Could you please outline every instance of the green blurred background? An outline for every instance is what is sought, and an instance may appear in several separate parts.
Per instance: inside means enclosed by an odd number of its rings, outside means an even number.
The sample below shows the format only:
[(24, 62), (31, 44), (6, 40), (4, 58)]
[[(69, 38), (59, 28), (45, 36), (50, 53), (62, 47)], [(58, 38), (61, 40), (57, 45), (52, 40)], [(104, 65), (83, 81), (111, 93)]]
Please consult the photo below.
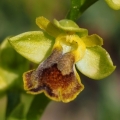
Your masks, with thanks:
[[(117, 67), (114, 73), (113, 73), (108, 77), (100, 81), (92, 80), (86, 77), (81, 74), (80, 75), (82, 82), (85, 86), (84, 90), (75, 100), (71, 102), (66, 104), (58, 102), (51, 102), (48, 106), (43, 115), (42, 120), (120, 120), (120, 11), (115, 11), (108, 7), (104, 0), (100, 0), (92, 6), (86, 10), (77, 22), (80, 27), (86, 28), (89, 30), (89, 34), (95, 33), (99, 35), (104, 39), (104, 43), (103, 47), (109, 52), (114, 63)], [(28, 31), (32, 31), (39, 30), (38, 26), (34, 23), (37, 16), (43, 16), (47, 18), (52, 21), (53, 18), (59, 19), (64, 19), (70, 7), (70, 0), (49, 0), (51, 1), (45, 0), (0, 0), (0, 44), (7, 36), (12, 36)], [(2, 109), (6, 106), (2, 104), (7, 100), (3, 98), (4, 99), (0, 99), (0, 105), (2, 105), (0, 109)], [(41, 102), (37, 105), (42, 104)]]

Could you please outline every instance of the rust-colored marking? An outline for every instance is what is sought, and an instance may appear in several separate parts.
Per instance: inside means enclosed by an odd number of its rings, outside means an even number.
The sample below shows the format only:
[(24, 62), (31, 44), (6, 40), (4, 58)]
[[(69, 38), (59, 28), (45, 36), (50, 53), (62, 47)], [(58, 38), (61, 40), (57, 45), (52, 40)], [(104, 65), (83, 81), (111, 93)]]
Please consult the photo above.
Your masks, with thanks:
[[(24, 74), (24, 87), (29, 93), (36, 94), (43, 92), (50, 98), (53, 100), (59, 101), (68, 102), (72, 100), (82, 91), (83, 87), (79, 80), (76, 76), (76, 74), (74, 70), (73, 71), (74, 58), (70, 53), (61, 55), (61, 53), (60, 51), (58, 56), (57, 51), (54, 51), (49, 58), (39, 65), (37, 69), (36, 70), (32, 70), (25, 73)], [(55, 54), (55, 58), (54, 56)], [(57, 54), (57, 58), (56, 56)]]

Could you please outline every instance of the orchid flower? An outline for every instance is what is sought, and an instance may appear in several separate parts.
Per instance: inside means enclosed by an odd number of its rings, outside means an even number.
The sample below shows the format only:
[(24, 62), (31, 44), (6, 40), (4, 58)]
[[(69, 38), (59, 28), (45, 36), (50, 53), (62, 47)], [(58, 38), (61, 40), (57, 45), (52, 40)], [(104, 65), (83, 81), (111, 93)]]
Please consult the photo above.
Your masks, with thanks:
[(36, 23), (41, 29), (41, 31), (34, 31), (23, 33), (14, 37), (10, 38), (9, 41), (16, 51), (29, 60), (35, 63), (39, 64), (37, 68), (26, 72), (23, 74), (24, 88), (28, 93), (34, 94), (38, 94), (44, 92), (46, 96), (55, 101), (69, 102), (75, 99), (80, 92), (84, 89), (84, 85), (81, 82), (80, 76), (77, 72), (77, 70), (79, 71), (90, 78), (97, 80), (104, 78), (111, 74), (114, 70), (115, 68), (109, 55), (106, 50), (102, 47), (103, 43), (103, 39), (99, 36), (95, 34), (91, 35), (88, 35), (88, 31), (85, 29), (79, 27), (76, 23), (71, 20), (65, 19), (59, 21), (55, 20), (54, 19), (53, 23), (43, 17), (39, 17), (36, 19)]

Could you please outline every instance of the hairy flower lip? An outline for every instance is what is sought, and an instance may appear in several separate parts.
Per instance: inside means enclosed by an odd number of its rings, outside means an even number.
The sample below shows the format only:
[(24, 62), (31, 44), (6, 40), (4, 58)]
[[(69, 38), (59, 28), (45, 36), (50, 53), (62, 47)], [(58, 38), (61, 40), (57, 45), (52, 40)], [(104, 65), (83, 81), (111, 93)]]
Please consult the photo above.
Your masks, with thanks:
[(72, 100), (83, 90), (84, 86), (81, 84), (80, 79), (75, 69), (74, 64), (74, 56), (70, 53), (68, 53), (62, 54), (62, 48), (61, 50), (58, 48), (54, 49), (52, 53), (44, 62), (40, 64), (36, 70), (29, 71), (23, 74), (24, 82), (24, 89), (28, 91), (28, 93), (37, 94), (42, 92), (46, 93), (44, 94), (50, 98), (50, 99), (58, 101), (68, 102)]

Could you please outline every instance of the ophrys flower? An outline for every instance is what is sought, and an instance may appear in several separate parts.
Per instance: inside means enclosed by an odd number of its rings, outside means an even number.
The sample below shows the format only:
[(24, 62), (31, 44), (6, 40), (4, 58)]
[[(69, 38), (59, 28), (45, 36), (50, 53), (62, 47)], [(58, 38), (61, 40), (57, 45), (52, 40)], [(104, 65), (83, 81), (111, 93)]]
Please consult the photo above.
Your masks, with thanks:
[(60, 21), (54, 20), (53, 24), (50, 21), (43, 17), (40, 17), (36, 19), (36, 21), (37, 25), (44, 31), (36, 31), (24, 33), (20, 35), (10, 38), (10, 42), (19, 53), (31, 61), (36, 63), (40, 63), (37, 69), (31, 70), (27, 72), (25, 72), (23, 76), (24, 82), (24, 89), (28, 92), (34, 94), (38, 94), (44, 92), (46, 96), (53, 100), (59, 101), (68, 102), (76, 98), (76, 97), (84, 88), (84, 87), (76, 70), (76, 68), (82, 73), (87, 76), (93, 79), (101, 79), (109, 75), (113, 72), (115, 68), (109, 55), (101, 46), (103, 44), (103, 40), (99, 36), (95, 34), (89, 36), (87, 30), (82, 28), (79, 28), (77, 24), (70, 20), (65, 19)]

